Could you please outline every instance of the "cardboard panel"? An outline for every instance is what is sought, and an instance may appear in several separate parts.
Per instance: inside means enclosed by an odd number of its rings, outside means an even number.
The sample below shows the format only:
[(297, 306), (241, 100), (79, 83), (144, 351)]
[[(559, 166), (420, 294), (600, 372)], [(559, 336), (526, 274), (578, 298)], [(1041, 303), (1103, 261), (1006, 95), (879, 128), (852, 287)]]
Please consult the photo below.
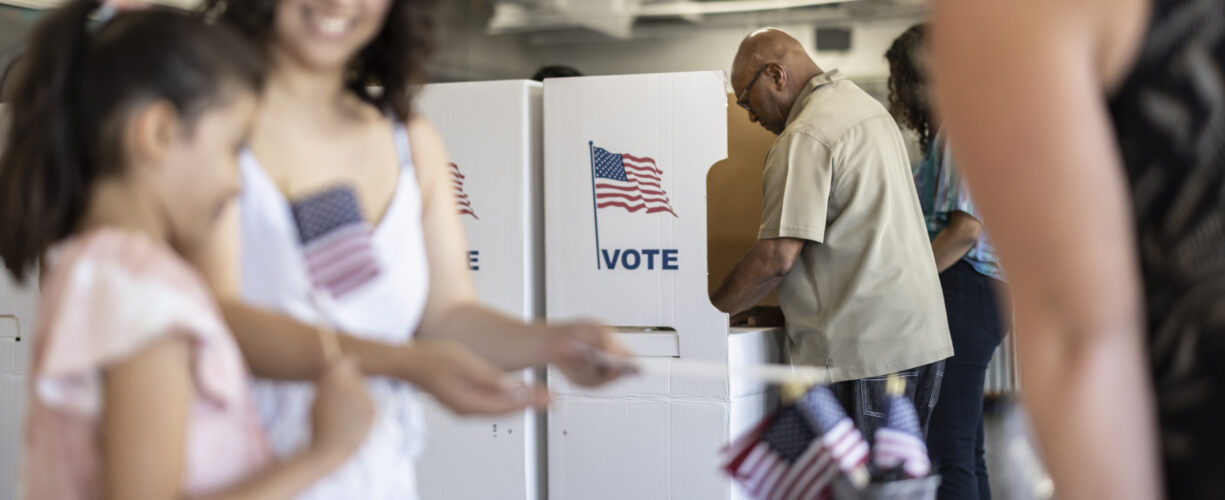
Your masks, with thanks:
[(543, 218), (543, 196), (541, 192), (542, 147), (540, 113), (542, 94), (541, 84), (529, 81), (501, 81), (426, 85), (417, 102), (418, 108), (436, 127), (446, 143), (451, 162), (456, 166), (457, 191), (469, 205), (456, 207), (464, 222), (469, 248), (466, 257), (482, 301), (511, 315), (529, 319), (542, 314), (540, 282), (543, 278), (542, 228)]
[[(765, 363), (777, 363), (784, 359), (784, 341), (785, 333), (780, 329), (732, 328), (728, 337), (729, 349), (729, 365), (734, 366), (749, 365)], [(737, 376), (734, 368), (729, 379), (731, 397), (745, 396), (763, 393), (770, 389), (769, 385), (760, 381)]]
[(545, 85), (546, 288), (549, 320), (591, 316), (619, 328), (620, 337), (652, 367), (646, 374), (596, 389), (576, 387), (554, 372), (547, 379), (558, 400), (549, 412), (549, 493), (551, 498), (679, 498), (730, 499), (736, 490), (717, 468), (718, 450), (730, 440), (734, 403), (744, 401), (737, 418), (746, 422), (764, 416), (770, 397), (765, 386), (737, 382), (727, 375), (696, 379), (674, 370), (675, 364), (689, 361), (753, 363), (778, 362), (781, 353), (776, 330), (739, 331), (729, 337), (728, 316), (714, 308), (708, 298), (707, 172), (727, 151), (727, 101), (721, 72), (699, 72), (548, 80)]
[(721, 72), (686, 73), (557, 79), (547, 81), (545, 98), (546, 212), (546, 272), (547, 308), (550, 320), (592, 316), (615, 326), (673, 328), (678, 332), (681, 358), (726, 361), (726, 316), (711, 305), (707, 294), (706, 173), (726, 152), (726, 100)]
[[(716, 465), (716, 452), (723, 442), (710, 436), (724, 433), (727, 427), (728, 402), (667, 398), (613, 401), (609, 400), (567, 399), (563, 397), (550, 409), (549, 438), (550, 498), (570, 498), (624, 500), (700, 498), (705, 499), (728, 498), (731, 483), (719, 475)], [(677, 453), (684, 448), (692, 453)]]
[(29, 368), (29, 348), (33, 340), (33, 332), (37, 303), (37, 272), (21, 284), (14, 283), (6, 272), (0, 272), (0, 500), (18, 499), (23, 428), (22, 424), (26, 410), (26, 387)]
[[(541, 191), (542, 160), (541, 85), (530, 80), (426, 85), (417, 102), (420, 111), (436, 126), (448, 146), (457, 198), (456, 209), (464, 223), (467, 238), (469, 267), (481, 301), (514, 317), (529, 320), (543, 316), (543, 195)], [(543, 416), (534, 411), (496, 418), (460, 418), (431, 399), (425, 402), (430, 441), (417, 469), (422, 498), (535, 500), (544, 494), (542, 448)], [(532, 372), (524, 372), (525, 379), (534, 380)]]
[(10, 338), (0, 338), (0, 499), (16, 499), (20, 470), (24, 416), (26, 407), (26, 371), (29, 342), (24, 341), (20, 342)]
[[(708, 198), (719, 202), (708, 204), (709, 290), (713, 291), (726, 277), (756, 240), (762, 206), (762, 189), (761, 174), (767, 152), (777, 136), (749, 120), (748, 113), (736, 104), (734, 95), (727, 95), (728, 157), (715, 164), (709, 174), (707, 181)], [(765, 305), (778, 305), (774, 291), (760, 302)]]

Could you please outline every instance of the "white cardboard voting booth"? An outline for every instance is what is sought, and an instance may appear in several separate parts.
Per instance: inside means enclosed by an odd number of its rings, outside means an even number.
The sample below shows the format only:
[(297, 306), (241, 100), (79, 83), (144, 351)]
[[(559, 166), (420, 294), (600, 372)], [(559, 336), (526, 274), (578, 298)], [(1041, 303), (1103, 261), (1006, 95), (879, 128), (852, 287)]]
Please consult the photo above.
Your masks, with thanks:
[(728, 315), (715, 309), (708, 299), (707, 262), (706, 177), (709, 167), (727, 155), (726, 86), (721, 72), (685, 73), (556, 79), (545, 82), (546, 294), (549, 320), (594, 318), (616, 327), (620, 338), (638, 356), (658, 367), (657, 371), (592, 390), (577, 387), (551, 372), (548, 381), (556, 399), (548, 414), (549, 497), (555, 499), (723, 499), (739, 497), (741, 492), (718, 470), (718, 452), (732, 438), (766, 415), (772, 397), (765, 386), (724, 377), (698, 380), (667, 372), (677, 359), (739, 364), (779, 362), (778, 330), (728, 329)]
[(0, 270), (0, 500), (18, 498), (18, 484), (20, 480), (20, 454), (23, 447), (23, 421), (27, 404), (26, 393), (30, 349), (36, 312), (36, 290), (37, 276), (29, 276), (22, 287), (13, 282), (6, 272)]
[[(543, 316), (542, 151), (541, 84), (530, 81), (498, 81), (426, 85), (417, 103), (419, 110), (438, 127), (449, 151), (457, 197), (457, 209), (464, 221), (469, 248), (466, 256), (481, 300), (506, 313), (528, 321)], [(432, 400), (425, 401), (429, 441), (417, 468), (420, 497), (461, 500), (510, 499), (534, 500), (543, 496), (543, 416), (534, 411), (498, 418), (459, 418)]]

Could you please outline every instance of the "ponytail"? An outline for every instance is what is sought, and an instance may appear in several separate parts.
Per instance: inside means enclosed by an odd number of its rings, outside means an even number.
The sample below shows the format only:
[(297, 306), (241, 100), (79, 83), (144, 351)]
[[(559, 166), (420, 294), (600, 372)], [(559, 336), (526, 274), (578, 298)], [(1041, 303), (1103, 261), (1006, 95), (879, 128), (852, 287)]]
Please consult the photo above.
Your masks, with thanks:
[(85, 191), (97, 173), (96, 167), (84, 163), (74, 114), (73, 71), (82, 52), (90, 13), (99, 5), (96, 1), (84, 0), (71, 3), (50, 16), (32, 33), (23, 71), (14, 91), (10, 122), (0, 163), (0, 258), (19, 281), (48, 245), (67, 234), (84, 209)]
[(139, 99), (163, 99), (171, 102), (185, 120), (191, 121), (208, 104), (215, 103), (232, 81), (257, 92), (263, 85), (263, 62), (258, 53), (229, 31), (204, 25), (202, 20), (181, 12), (158, 8), (118, 14), (108, 21), (90, 20), (101, 4), (96, 0), (73, 0), (46, 17), (32, 33), (11, 103), (11, 122), (0, 150), (0, 259), (19, 282), (50, 246), (74, 232), (85, 212), (93, 184), (103, 177), (120, 174), (126, 161), (118, 138), (124, 124), (116, 120), (125, 108)]

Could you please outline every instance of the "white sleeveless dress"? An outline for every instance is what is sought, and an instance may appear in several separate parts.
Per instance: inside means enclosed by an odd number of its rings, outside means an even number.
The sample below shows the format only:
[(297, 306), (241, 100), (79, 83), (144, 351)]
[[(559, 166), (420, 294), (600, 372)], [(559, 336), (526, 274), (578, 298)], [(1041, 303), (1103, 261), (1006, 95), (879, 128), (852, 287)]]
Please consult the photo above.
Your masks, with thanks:
[[(328, 304), (326, 312), (318, 310), (311, 299), (312, 286), (290, 205), (250, 151), (243, 152), (240, 163), (244, 186), (240, 199), (242, 299), (254, 305), (279, 311), (312, 325), (322, 318), (338, 329), (360, 337), (390, 343), (410, 341), (422, 315), (428, 291), (428, 269), (423, 236), (421, 198), (405, 129), (397, 124), (394, 134), (401, 167), (396, 191), (381, 221), (373, 228), (372, 241), (381, 272), (374, 279)], [(386, 378), (367, 378), (367, 386), (379, 410), (372, 431), (358, 453), (344, 465), (297, 498), (302, 499), (416, 500), (415, 461), (425, 444), (423, 414), (412, 385)], [(311, 383), (256, 380), (255, 400), (270, 443), (278, 455), (292, 454), (310, 442), (310, 411), (314, 390)]]

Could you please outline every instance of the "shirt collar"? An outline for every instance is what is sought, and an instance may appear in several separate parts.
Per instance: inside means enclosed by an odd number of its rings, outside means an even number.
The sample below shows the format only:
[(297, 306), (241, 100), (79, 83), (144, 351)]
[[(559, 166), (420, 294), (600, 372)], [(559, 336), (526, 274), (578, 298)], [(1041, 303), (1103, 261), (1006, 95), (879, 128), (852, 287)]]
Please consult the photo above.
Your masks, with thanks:
[(833, 69), (822, 73), (809, 80), (804, 89), (797, 98), (790, 111), (785, 125), (788, 125), (797, 117), (805, 101), (818, 89), (824, 86), (837, 81), (844, 80), (845, 76), (837, 69)]

